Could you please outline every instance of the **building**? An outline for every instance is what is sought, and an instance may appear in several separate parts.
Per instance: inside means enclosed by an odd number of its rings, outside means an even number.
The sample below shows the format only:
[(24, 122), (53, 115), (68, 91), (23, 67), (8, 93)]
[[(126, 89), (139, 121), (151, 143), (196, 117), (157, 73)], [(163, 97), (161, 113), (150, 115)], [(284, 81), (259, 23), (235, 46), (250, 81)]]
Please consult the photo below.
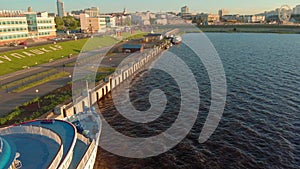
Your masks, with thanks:
[(201, 22), (198, 24), (203, 24), (207, 25), (218, 24), (216, 23), (220, 22), (220, 18), (219, 14), (206, 14), (202, 13), (196, 16), (196, 20), (198, 20)]
[(236, 14), (232, 15), (223, 15), (222, 17), (222, 21), (227, 22), (235, 23), (239, 21), (240, 19), (240, 15), (239, 14)]
[(127, 14), (126, 9), (125, 7), (124, 10), (122, 12), (112, 13), (108, 13), (104, 15), (109, 15), (114, 18), (115, 18), (115, 25), (118, 26), (130, 26), (132, 21), (131, 16), (130, 14)]
[(222, 16), (227, 15), (229, 15), (229, 11), (225, 9), (220, 9), (218, 12), (220, 18), (222, 18)]
[(136, 25), (148, 25), (152, 24), (150, 22), (150, 12), (137, 12), (131, 15), (132, 23)]
[(91, 17), (87, 14), (84, 13), (80, 14), (80, 18), (81, 30), (86, 33), (97, 33), (105, 31), (107, 29), (111, 28), (116, 27), (116, 18), (110, 15), (101, 15), (97, 17)]
[(24, 11), (20, 10), (0, 10), (0, 17), (13, 17), (22, 16), (24, 13)]
[(220, 16), (217, 14), (209, 14), (205, 15), (205, 16), (207, 20), (207, 22), (212, 24), (216, 23), (220, 21)]
[(168, 24), (171, 25), (184, 25), (188, 23), (190, 22), (187, 20), (181, 19), (183, 18), (175, 17), (168, 17)]
[(123, 53), (127, 53), (142, 52), (144, 49), (144, 45), (138, 44), (124, 44), (123, 43), (122, 48)]
[(57, 15), (54, 13), (48, 13), (48, 17), (55, 17)]
[(240, 17), (242, 17), (242, 18), (241, 20), (245, 23), (263, 23), (265, 20), (265, 16), (263, 15), (245, 15)]
[(100, 13), (100, 11), (98, 7), (90, 7), (92, 8), (88, 8), (84, 10), (84, 13), (89, 15), (91, 17), (97, 17)]
[(189, 13), (189, 9), (188, 6), (185, 6), (181, 8), (181, 13), (185, 14), (183, 13)]
[(298, 5), (294, 8), (293, 9), (293, 14), (296, 15), (300, 15), (300, 5)]
[(161, 25), (167, 25), (168, 24), (168, 20), (166, 19), (156, 19), (154, 23), (154, 24)]
[(30, 39), (37, 41), (38, 40), (44, 40), (50, 38), (56, 37), (56, 33), (55, 22), (53, 17), (48, 17), (48, 13), (46, 12), (37, 13), (33, 12), (25, 12), (22, 14), (14, 17), (0, 17), (0, 45), (3, 45), (11, 43), (17, 43), (17, 44)]
[(163, 35), (161, 34), (149, 33), (151, 34), (144, 35), (144, 42), (148, 43), (149, 42), (154, 42), (161, 41), (163, 39)]
[(100, 18), (96, 17), (92, 18), (87, 14), (80, 14), (80, 18), (81, 30), (86, 33), (93, 33), (100, 32), (100, 30), (104, 30), (106, 27), (106, 25), (105, 18)]
[(57, 169), (65, 169), (69, 168), (76, 169), (92, 169), (94, 165), (96, 157), (101, 130), (101, 124), (100, 117), (93, 111), (87, 110), (83, 113), (77, 114), (63, 120), (54, 119), (36, 120), (25, 122), (19, 125), (15, 125), (0, 129), (0, 168), (16, 169), (25, 168), (38, 169), (42, 168)]
[(64, 6), (64, 2), (63, 4), (62, 0), (57, 0), (57, 12), (59, 17), (64, 17), (65, 15)]
[(116, 26), (130, 26), (132, 21), (131, 16), (132, 15), (124, 14), (112, 14), (112, 16), (114, 16), (116, 20)]

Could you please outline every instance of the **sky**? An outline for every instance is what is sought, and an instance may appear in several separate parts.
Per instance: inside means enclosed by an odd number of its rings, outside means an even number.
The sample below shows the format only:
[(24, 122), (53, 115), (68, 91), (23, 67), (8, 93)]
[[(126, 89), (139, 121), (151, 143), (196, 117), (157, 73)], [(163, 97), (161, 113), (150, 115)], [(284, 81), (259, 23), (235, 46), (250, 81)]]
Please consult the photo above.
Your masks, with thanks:
[[(116, 12), (121, 12), (125, 7), (127, 12), (145, 11), (160, 12), (168, 12), (170, 11), (179, 12), (181, 7), (186, 5), (190, 8), (190, 12), (217, 13), (219, 9), (223, 8), (229, 10), (229, 14), (254, 14), (275, 9), (280, 7), (285, 4), (293, 8), (297, 5), (300, 5), (300, 0), (184, 0), (186, 1), (180, 0), (62, 0), (64, 3), (65, 11), (70, 12), (73, 10), (78, 10), (94, 6), (99, 7), (101, 13)], [(0, 0), (0, 10), (21, 10), (26, 11), (30, 5), (34, 11), (38, 11), (57, 12), (56, 7), (56, 0)]]

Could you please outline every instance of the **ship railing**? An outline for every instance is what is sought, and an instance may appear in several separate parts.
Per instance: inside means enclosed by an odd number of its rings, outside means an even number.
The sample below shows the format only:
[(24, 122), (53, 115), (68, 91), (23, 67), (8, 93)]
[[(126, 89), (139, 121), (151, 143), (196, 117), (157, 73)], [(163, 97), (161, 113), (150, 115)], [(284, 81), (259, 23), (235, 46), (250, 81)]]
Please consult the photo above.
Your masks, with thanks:
[(3, 147), (3, 141), (1, 137), (0, 138), (0, 153), (2, 153)]
[(77, 133), (77, 138), (81, 141), (87, 145), (91, 144), (90, 143), (90, 140), (82, 135), (82, 134)]
[(93, 140), (87, 150), (82, 158), (78, 164), (76, 168), (79, 169), (85, 168), (85, 167), (87, 163), (90, 159), (91, 158), (95, 158), (91, 156), (93, 155), (92, 154), (95, 148), (97, 149), (96, 144), (95, 146), (95, 141)]

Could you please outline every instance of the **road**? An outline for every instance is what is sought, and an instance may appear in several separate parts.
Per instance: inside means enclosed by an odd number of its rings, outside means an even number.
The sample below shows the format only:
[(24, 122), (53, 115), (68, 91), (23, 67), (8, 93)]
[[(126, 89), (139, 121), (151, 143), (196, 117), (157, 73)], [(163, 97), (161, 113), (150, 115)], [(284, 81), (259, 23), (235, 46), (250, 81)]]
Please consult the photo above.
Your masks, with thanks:
[[(56, 89), (65, 85), (73, 79), (68, 76), (48, 82), (32, 88), (19, 93), (13, 93), (6, 89), (0, 90), (0, 115), (2, 115), (11, 112), (15, 107), (20, 105), (37, 97), (42, 96)], [(4, 84), (18, 80), (38, 73), (46, 71), (50, 69), (56, 69), (58, 72), (63, 71), (69, 72), (72, 76), (74, 67), (63, 67), (64, 64), (72, 63), (76, 62), (78, 56), (73, 56), (70, 58), (65, 58), (61, 59), (48, 63), (22, 70), (1, 76), (0, 77), (0, 84)], [(100, 66), (111, 67), (118, 64), (122, 59), (111, 59), (108, 57), (104, 59), (104, 60)], [(107, 50), (111, 48), (111, 47), (105, 47), (92, 52), (93, 57), (89, 58), (88, 62), (92, 62), (90, 60), (100, 55), (105, 55)], [(38, 94), (36, 91), (38, 88)]]

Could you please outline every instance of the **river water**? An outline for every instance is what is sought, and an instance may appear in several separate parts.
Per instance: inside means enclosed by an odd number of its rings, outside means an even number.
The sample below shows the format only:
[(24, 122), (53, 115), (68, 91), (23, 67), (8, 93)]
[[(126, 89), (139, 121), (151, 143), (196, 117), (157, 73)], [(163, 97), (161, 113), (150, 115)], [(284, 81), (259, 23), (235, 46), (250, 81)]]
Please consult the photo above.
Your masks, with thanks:
[[(198, 117), (192, 129), (184, 140), (169, 151), (158, 156), (142, 159), (132, 159), (118, 156), (99, 148), (98, 154), (94, 168), (227, 168), (300, 168), (300, 35), (279, 34), (217, 33), (208, 33), (207, 35), (216, 49), (223, 63), (227, 81), (227, 99), (223, 116), (218, 127), (212, 136), (205, 143), (199, 144), (198, 138), (209, 110), (210, 102), (210, 82), (206, 71), (201, 61), (193, 53), (189, 52), (188, 47), (184, 44), (170, 48), (169, 51), (175, 53), (189, 66), (196, 78), (200, 93), (200, 105)], [(147, 124), (140, 124), (127, 120), (116, 111), (110, 94), (99, 102), (101, 113), (109, 123), (118, 131), (132, 137), (144, 137), (156, 135), (169, 128), (176, 119), (180, 108), (180, 91), (176, 83), (171, 76), (162, 71), (155, 70), (141, 72), (130, 83), (130, 99), (136, 109), (144, 111), (150, 108), (149, 97), (149, 92), (156, 88), (164, 91), (168, 99), (167, 106), (162, 116), (158, 119)], [(182, 38), (190, 38), (194, 34), (187, 34)]]

